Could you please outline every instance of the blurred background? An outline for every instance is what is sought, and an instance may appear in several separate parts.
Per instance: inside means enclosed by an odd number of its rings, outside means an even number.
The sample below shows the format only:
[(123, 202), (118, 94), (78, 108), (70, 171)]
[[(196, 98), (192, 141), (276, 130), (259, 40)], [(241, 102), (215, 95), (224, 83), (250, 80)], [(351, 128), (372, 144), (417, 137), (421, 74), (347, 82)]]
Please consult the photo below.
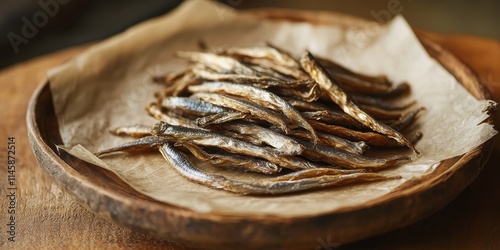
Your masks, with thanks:
[[(102, 1), (92, 0), (18, 0), (14, 1), (0, 1), (0, 33), (2, 37), (0, 44), (1, 57), (0, 69), (53, 51), (106, 38), (122, 31), (133, 25), (150, 18), (161, 15), (176, 7), (183, 0), (144, 0), (140, 1), (126, 0), (106, 0)], [(354, 15), (380, 22), (384, 22), (396, 12), (402, 14), (413, 27), (446, 34), (457, 33), (500, 39), (500, 1), (492, 0), (481, 0), (477, 1), (463, 0), (445, 0), (441, 1), (419, 0), (353, 0), (349, 1), (333, 0), (290, 0), (286, 1), (270, 0), (218, 0), (234, 8), (241, 9), (271, 7), (335, 11)]]

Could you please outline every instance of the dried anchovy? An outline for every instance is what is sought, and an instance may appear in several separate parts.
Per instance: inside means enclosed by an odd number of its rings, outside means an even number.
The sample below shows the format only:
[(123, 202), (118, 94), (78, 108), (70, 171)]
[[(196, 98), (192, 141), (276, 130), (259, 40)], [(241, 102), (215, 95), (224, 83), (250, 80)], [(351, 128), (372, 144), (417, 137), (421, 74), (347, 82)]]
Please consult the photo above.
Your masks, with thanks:
[(359, 105), (360, 109), (361, 108), (367, 113), (376, 119), (380, 120), (384, 120), (397, 119), (403, 114), (402, 111), (396, 110), (386, 110), (371, 106), (365, 105)]
[(294, 180), (294, 176), (290, 176), (286, 181), (287, 176), (279, 177), (286, 180), (264, 180), (259, 180), (248, 182), (232, 180), (220, 175), (212, 174), (207, 173), (196, 167), (184, 156), (175, 150), (175, 149), (167, 143), (159, 147), (160, 151), (167, 163), (171, 166), (184, 177), (191, 181), (216, 189), (220, 189), (240, 194), (265, 195), (271, 195), (291, 193), (352, 183), (356, 183), (372, 181), (389, 180), (394, 179), (394, 177), (386, 177), (382, 175), (374, 173), (362, 173), (322, 175), (316, 177), (302, 178)]
[(217, 124), (221, 124), (236, 120), (248, 118), (249, 115), (245, 113), (238, 112), (232, 111), (227, 111), (229, 112), (224, 112), (211, 115), (197, 118), (196, 123), (201, 127), (205, 127), (211, 125)]
[(185, 97), (177, 97), (173, 96), (171, 97), (167, 97), (160, 99), (159, 104), (164, 108), (168, 110), (179, 110), (185, 113), (197, 115), (203, 115), (214, 114), (228, 111), (228, 109), (215, 105), (214, 104), (197, 99)]
[[(363, 154), (370, 148), (365, 142), (361, 141), (354, 142), (341, 137), (335, 136), (335, 135), (318, 132), (319, 142), (318, 140), (318, 145), (330, 146), (331, 147), (348, 152), (356, 154)], [(292, 131), (292, 136), (302, 139), (308, 140), (307, 135), (300, 131)]]
[(297, 171), (269, 179), (267, 180), (278, 181), (289, 181), (315, 177), (326, 175), (337, 175), (357, 173), (366, 173), (366, 170), (362, 169), (344, 169), (324, 168), (318, 168), (314, 169), (309, 169)]
[(303, 72), (298, 64), (290, 55), (275, 48), (270, 46), (266, 47), (240, 48), (227, 48), (221, 49), (216, 53), (223, 55), (231, 56), (246, 63), (252, 64), (271, 69), (272, 71), (277, 72), (281, 74), (293, 77), (297, 79), (304, 79), (309, 77)]
[(221, 129), (233, 131), (239, 134), (248, 136), (256, 140), (271, 146), (275, 149), (282, 154), (287, 155), (296, 155), (300, 154), (304, 150), (303, 146), (293, 139), (287, 136), (277, 133), (272, 130), (256, 125), (252, 123), (246, 123), (241, 122), (235, 123), (222, 124)]
[(379, 84), (389, 86), (393, 85), (392, 84), (385, 76), (368, 76), (363, 74), (357, 73), (354, 72), (344, 67), (339, 64), (325, 58), (317, 57), (316, 57), (320, 64), (327, 70), (331, 73), (334, 74), (339, 73), (353, 76), (354, 77), (364, 80), (369, 83), (374, 84)]
[(263, 89), (253, 87), (253, 86), (220, 82), (211, 82), (198, 85), (191, 86), (187, 89), (192, 92), (207, 92), (224, 93), (247, 98), (251, 98), (252, 101), (264, 107), (273, 109), (279, 111), (292, 121), (297, 125), (309, 131), (313, 141), (317, 142), (318, 139), (315, 131), (312, 127), (299, 112), (283, 99), (275, 94)]
[(400, 145), (393, 139), (378, 133), (372, 132), (364, 132), (350, 129), (345, 127), (334, 125), (325, 124), (321, 122), (310, 120), (310, 124), (316, 129), (323, 132), (339, 136), (350, 140), (359, 141), (363, 141), (369, 145), (385, 147), (396, 147)]
[(161, 108), (157, 103), (150, 103), (146, 108), (146, 110), (150, 116), (154, 117), (155, 118), (160, 121), (166, 122), (173, 125), (177, 125), (184, 126), (192, 128), (198, 128), (197, 124), (193, 120), (182, 117), (176, 116), (175, 114), (171, 113), (164, 112)]
[(200, 82), (196, 79), (196, 77), (191, 71), (187, 71), (179, 78), (171, 82), (169, 87), (163, 90), (156, 93), (155, 96), (159, 97), (170, 96), (177, 96), (184, 92), (186, 88), (190, 85), (196, 84)]
[(302, 112), (302, 115), (306, 118), (311, 120), (315, 120), (325, 122), (329, 124), (332, 124), (345, 126), (359, 128), (364, 128), (364, 126), (359, 122), (355, 119), (348, 115), (347, 114), (334, 111), (326, 110), (323, 110), (319, 111)]
[(390, 125), (392, 128), (398, 131), (402, 131), (415, 121), (417, 115), (426, 110), (423, 107), (418, 109), (405, 113), (399, 117), (400, 118), (391, 124)]
[(150, 126), (140, 125), (133, 125), (129, 126), (123, 126), (115, 128), (110, 130), (110, 133), (120, 136), (129, 136), (137, 138), (141, 138), (142, 137), (151, 135), (150, 130), (151, 132), (151, 128)]
[(275, 174), (280, 172), (282, 169), (275, 164), (268, 161), (263, 160), (247, 156), (237, 155), (221, 154), (217, 154), (209, 153), (205, 151), (200, 147), (190, 143), (183, 142), (179, 142), (174, 145), (177, 146), (179, 145), (187, 149), (197, 158), (201, 160), (208, 161), (213, 165), (226, 167), (236, 169), (241, 169), (245, 171), (267, 174)]
[(269, 44), (267, 47), (240, 48), (223, 48), (218, 50), (217, 53), (219, 54), (232, 56), (243, 60), (246, 58), (253, 58), (266, 59), (271, 61), (277, 64), (293, 68), (300, 68), (300, 66), (295, 59), (286, 53)]
[(211, 53), (203, 52), (191, 52), (179, 51), (176, 56), (183, 58), (187, 58), (195, 62), (202, 64), (207, 67), (217, 72), (222, 73), (231, 73), (247, 75), (256, 75), (255, 71), (236, 60), (230, 57), (222, 56)]
[(374, 84), (365, 80), (358, 78), (345, 74), (333, 74), (332, 76), (342, 87), (348, 91), (370, 95), (396, 96), (397, 95), (406, 93), (410, 90), (410, 86), (406, 83), (402, 83), (395, 86), (389, 85), (378, 84)]
[(220, 106), (232, 109), (242, 113), (246, 113), (250, 114), (254, 117), (262, 120), (267, 121), (280, 127), (285, 133), (289, 133), (290, 130), (286, 122), (285, 118), (281, 115), (271, 110), (258, 106), (251, 102), (234, 97), (229, 96), (221, 94), (209, 93), (196, 93), (191, 97), (200, 99), (214, 104)]
[(301, 65), (306, 71), (329, 95), (332, 100), (343, 109), (343, 111), (355, 118), (364, 125), (395, 140), (400, 144), (408, 147), (418, 154), (419, 153), (411, 142), (401, 134), (390, 127), (377, 121), (362, 110), (351, 101), (347, 93), (339, 86), (333, 82), (322, 67), (309, 52), (306, 52), (301, 59)]
[(353, 94), (351, 96), (354, 101), (360, 104), (365, 105), (371, 106), (387, 110), (404, 110), (416, 104), (415, 100), (409, 102), (403, 103), (388, 102), (388, 101), (382, 99), (364, 95), (359, 95)]
[(410, 161), (410, 158), (406, 156), (399, 156), (391, 158), (377, 158), (356, 154), (351, 153), (330, 147), (319, 145), (314, 145), (306, 141), (300, 141), (305, 147), (303, 154), (306, 157), (316, 160), (322, 161), (327, 163), (345, 168), (359, 168), (375, 170), (390, 167), (406, 161)]
[(173, 126), (163, 122), (159, 122), (153, 127), (152, 134), (157, 136), (164, 137), (168, 139), (174, 139), (178, 141), (184, 141), (192, 143), (196, 145), (219, 148), (231, 152), (264, 159), (283, 167), (293, 170), (298, 170), (315, 168), (317, 167), (307, 161), (294, 157), (284, 155), (281, 157), (280, 153), (273, 149), (265, 148), (254, 145), (247, 142), (226, 136), (213, 132), (204, 130), (188, 128), (179, 126)]
[(102, 150), (94, 153), (94, 155), (99, 156), (116, 152), (141, 152), (153, 149), (157, 146), (161, 145), (168, 142), (168, 139), (160, 137), (154, 136), (147, 136), (137, 140), (129, 142), (107, 149)]
[(272, 87), (272, 91), (273, 91), (280, 95), (292, 98), (298, 98), (303, 100), (307, 102), (313, 102), (319, 99), (322, 95), (322, 90), (319, 85), (315, 84), (308, 88), (290, 88)]
[(297, 88), (295, 87), (312, 88), (316, 84), (313, 80), (309, 79), (297, 80), (284, 80), (279, 78), (266, 76), (241, 75), (237, 74), (223, 74), (211, 71), (208, 69), (201, 67), (194, 67), (192, 72), (200, 79), (211, 81), (221, 81), (237, 83), (250, 85), (261, 88), (277, 87), (280, 88)]

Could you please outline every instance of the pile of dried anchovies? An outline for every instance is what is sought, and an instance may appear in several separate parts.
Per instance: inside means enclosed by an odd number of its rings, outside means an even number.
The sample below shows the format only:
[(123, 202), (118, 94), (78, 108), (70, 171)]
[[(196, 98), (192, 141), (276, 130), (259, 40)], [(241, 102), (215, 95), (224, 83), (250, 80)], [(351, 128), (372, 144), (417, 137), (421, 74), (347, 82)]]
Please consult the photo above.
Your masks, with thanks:
[[(413, 144), (422, 136), (419, 132), (407, 139), (401, 132), (414, 122), (423, 108), (412, 108), (416, 101), (408, 101), (409, 84), (394, 85), (384, 77), (365, 76), (351, 71), (327, 59), (317, 58), (306, 51), (298, 62), (287, 53), (271, 45), (262, 47), (244, 48), (223, 48), (210, 52), (178, 52), (177, 56), (191, 61), (184, 71), (152, 78), (167, 87), (156, 95), (157, 100), (146, 107), (147, 112), (159, 121), (153, 128), (142, 126), (127, 126), (112, 130), (113, 134), (137, 137), (138, 140), (95, 153), (99, 156), (117, 151), (134, 152), (149, 148), (158, 148), (168, 163), (187, 179), (210, 187), (242, 194), (283, 194), (344, 184), (393, 179), (374, 172), (381, 169), (395, 166), (409, 160), (409, 156), (399, 155), (382, 158), (368, 156), (364, 153), (371, 147), (406, 147), (418, 154)], [(233, 169), (275, 176), (251, 182), (229, 179), (219, 174), (208, 173), (194, 165), (186, 154), (219, 167)]]

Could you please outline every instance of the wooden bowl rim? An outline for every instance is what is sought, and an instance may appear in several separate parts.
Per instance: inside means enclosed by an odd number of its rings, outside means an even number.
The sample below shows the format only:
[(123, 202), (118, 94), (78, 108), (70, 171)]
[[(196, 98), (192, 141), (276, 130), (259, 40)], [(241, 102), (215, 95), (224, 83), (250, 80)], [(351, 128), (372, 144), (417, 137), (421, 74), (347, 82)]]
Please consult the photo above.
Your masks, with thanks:
[[(135, 197), (123, 195), (113, 190), (104, 190), (91, 181), (86, 181), (86, 178), (67, 163), (48, 145), (47, 139), (41, 133), (35, 113), (37, 106), (41, 104), (39, 100), (44, 91), (50, 91), (48, 79), (40, 83), (30, 100), (27, 115), (27, 126), (31, 146), (39, 163), (59, 187), (72, 196), (81, 204), (98, 215), (119, 224), (138, 229), (146, 232), (155, 234), (155, 228), (146, 228), (142, 225), (137, 225), (136, 221), (124, 221), (117, 217), (105, 207), (95, 206), (100, 200), (89, 200), (93, 198), (102, 199), (100, 195), (112, 202), (113, 206), (121, 206), (123, 210), (140, 208), (152, 215), (159, 213), (164, 213), (175, 218), (197, 220), (204, 220), (221, 225), (235, 223), (255, 223), (261, 225), (270, 225), (275, 224), (290, 226), (294, 223), (307, 221), (312, 218), (328, 217), (334, 215), (342, 216), (346, 214), (379, 206), (388, 205), (398, 200), (417, 195), (430, 190), (441, 183), (445, 183), (471, 161), (479, 159), (479, 171), (482, 169), (492, 149), (492, 139), (452, 161), (456, 161), (447, 169), (438, 175), (433, 176), (407, 189), (380, 197), (359, 206), (348, 207), (316, 215), (299, 216), (287, 218), (271, 215), (262, 215), (250, 216), (200, 213), (183, 208), (160, 202), (145, 200)], [(476, 88), (480, 90), (472, 93), (481, 99), (488, 98), (490, 95), (486, 87), (477, 74), (446, 50), (424, 37), (423, 33), (417, 31), (417, 35), (427, 49), (440, 50), (441, 56), (454, 59), (453, 63), (458, 65), (471, 73), (465, 77), (478, 86), (469, 86), (469, 88)], [(448, 196), (455, 196), (473, 181), (479, 172), (466, 182), (460, 190), (449, 191)], [(421, 215), (411, 223), (425, 216)], [(447, 203), (436, 205), (440, 208)], [(485, 157), (483, 162), (480, 157)]]

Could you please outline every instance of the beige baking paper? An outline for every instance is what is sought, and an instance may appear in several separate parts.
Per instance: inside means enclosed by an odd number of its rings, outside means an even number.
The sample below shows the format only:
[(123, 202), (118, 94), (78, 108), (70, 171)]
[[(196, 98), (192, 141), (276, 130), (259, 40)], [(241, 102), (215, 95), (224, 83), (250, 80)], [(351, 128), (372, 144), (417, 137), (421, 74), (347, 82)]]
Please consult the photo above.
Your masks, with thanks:
[[(442, 66), (428, 56), (404, 19), (398, 16), (389, 24), (383, 27), (368, 23), (362, 27), (348, 27), (340, 25), (316, 26), (306, 23), (296, 23), (281, 21), (264, 21), (237, 13), (233, 10), (210, 1), (185, 1), (179, 8), (164, 16), (141, 24), (96, 45), (67, 63), (49, 72), (50, 83), (62, 137), (65, 147), (75, 147), (69, 152), (82, 159), (113, 171), (135, 189), (157, 200), (201, 212), (238, 215), (252, 214), (273, 215), (285, 217), (314, 215), (333, 211), (340, 208), (358, 205), (386, 194), (408, 180), (431, 173), (441, 160), (461, 155), (492, 137), (497, 132), (489, 125), (480, 123), (488, 116), (482, 112), (491, 102), (475, 100)], [(330, 58), (356, 71), (372, 74), (385, 74), (396, 82), (406, 81), (411, 84), (414, 98), (428, 109), (420, 119), (420, 129), (425, 136), (416, 146), (422, 152), (413, 162), (384, 172), (389, 175), (401, 175), (403, 179), (391, 181), (350, 186), (276, 197), (262, 197), (242, 196), (223, 191), (215, 190), (189, 182), (167, 165), (159, 153), (140, 155), (119, 155), (99, 159), (89, 153), (132, 140), (111, 135), (107, 130), (118, 126), (138, 124), (153, 125), (155, 121), (146, 114), (144, 108), (153, 98), (153, 93), (162, 87), (150, 82), (151, 75), (163, 74), (183, 68), (187, 62), (174, 58), (174, 52), (180, 50), (197, 50), (198, 39), (203, 39), (210, 47), (263, 45), (269, 41), (291, 52), (298, 57), (306, 48), (315, 54)], [(236, 173), (229, 173), (230, 178), (255, 178)]]

